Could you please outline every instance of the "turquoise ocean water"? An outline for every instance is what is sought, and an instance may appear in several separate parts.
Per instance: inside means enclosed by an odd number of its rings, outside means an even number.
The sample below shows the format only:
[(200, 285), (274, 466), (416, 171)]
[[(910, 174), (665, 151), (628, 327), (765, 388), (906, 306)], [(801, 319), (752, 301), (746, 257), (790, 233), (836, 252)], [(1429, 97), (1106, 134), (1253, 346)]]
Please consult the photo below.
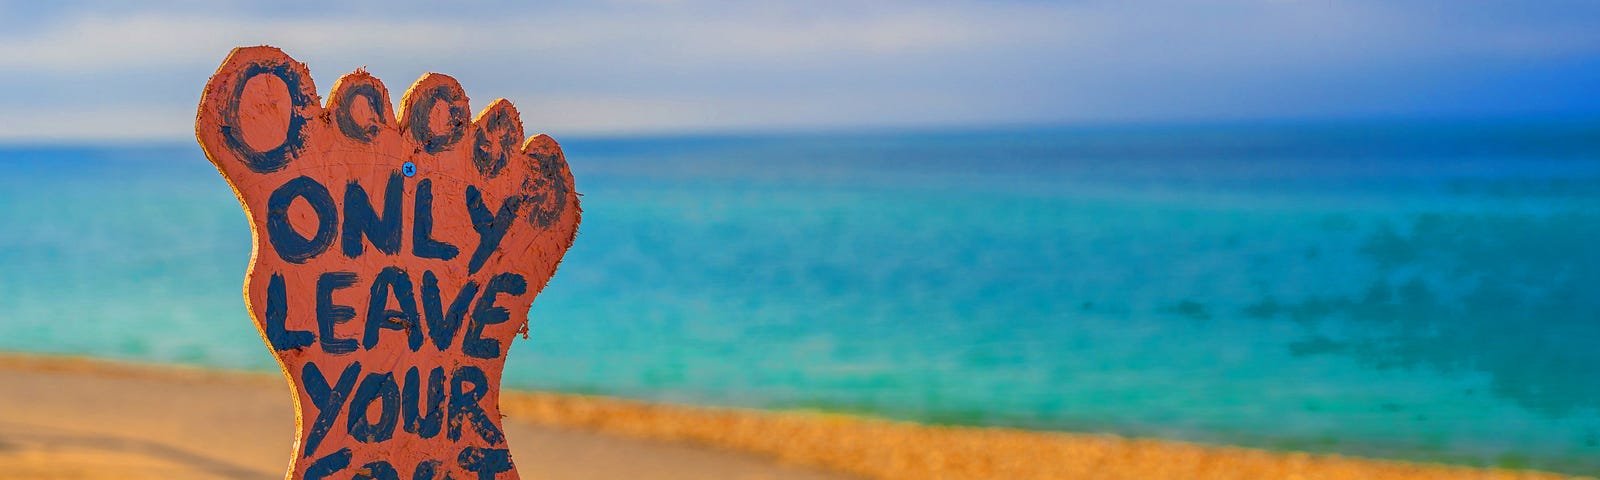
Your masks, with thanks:
[[(698, 404), (840, 411), (927, 422), (1114, 433), (1215, 443), (1581, 472), (1600, 472), (1600, 121), (1260, 124), (948, 132), (564, 139), (586, 210), (577, 243), (532, 311), (532, 340), (519, 340), (509, 355), (507, 385)], [(245, 314), (239, 291), (249, 254), (248, 224), (232, 194), (193, 144), (0, 148), (0, 349), (264, 370), (276, 368)]]

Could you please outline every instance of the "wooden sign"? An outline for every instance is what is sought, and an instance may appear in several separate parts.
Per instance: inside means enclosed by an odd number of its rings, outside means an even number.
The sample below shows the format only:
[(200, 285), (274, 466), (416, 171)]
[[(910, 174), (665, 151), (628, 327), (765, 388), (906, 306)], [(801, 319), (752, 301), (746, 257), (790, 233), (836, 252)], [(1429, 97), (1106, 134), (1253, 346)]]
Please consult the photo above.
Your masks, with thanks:
[(244, 291), (249, 313), (292, 385), (299, 427), (288, 477), (294, 479), (515, 479), (518, 473), (509, 455), (498, 406), (500, 375), (511, 339), (527, 329), (526, 313), (574, 240), (580, 211), (572, 177), (560, 147), (547, 135), (525, 138), (518, 111), (506, 99), (495, 100), (472, 118), (467, 95), (453, 77), (429, 72), (413, 84), (394, 113), (384, 84), (360, 69), (336, 81), (324, 108), (306, 66), (273, 47), (235, 48), (207, 83), (195, 120), (199, 143), (237, 195), (251, 221), (254, 249)]

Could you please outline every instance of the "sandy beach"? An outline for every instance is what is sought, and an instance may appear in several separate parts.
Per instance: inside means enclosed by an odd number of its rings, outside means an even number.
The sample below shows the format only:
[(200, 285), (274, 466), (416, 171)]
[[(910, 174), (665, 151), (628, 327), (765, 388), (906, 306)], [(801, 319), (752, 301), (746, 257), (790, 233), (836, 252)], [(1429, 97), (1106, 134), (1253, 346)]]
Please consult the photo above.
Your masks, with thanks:
[[(526, 479), (688, 479), (711, 478), (784, 480), (866, 478), (887, 479), (1009, 479), (1038, 478), (1173, 479), (1220, 478), (1345, 479), (1568, 479), (1554, 474), (1474, 469), (1092, 435), (1034, 432), (1006, 429), (937, 427), (835, 415), (700, 408), (550, 393), (507, 392), (502, 402), (513, 456)], [(280, 478), (293, 438), (293, 413), (283, 379), (273, 375), (19, 355), (0, 356), (0, 479)]]
[[(191, 368), (136, 365), (90, 360), (0, 355), (0, 479), (259, 479), (282, 478), (294, 438), (294, 416), (285, 381), (276, 375), (209, 371)], [(783, 464), (755, 454), (731, 452), (683, 442), (667, 442), (553, 427), (508, 419), (505, 424), (515, 461), (526, 479), (671, 479), (824, 480), (854, 478), (806, 467)]]

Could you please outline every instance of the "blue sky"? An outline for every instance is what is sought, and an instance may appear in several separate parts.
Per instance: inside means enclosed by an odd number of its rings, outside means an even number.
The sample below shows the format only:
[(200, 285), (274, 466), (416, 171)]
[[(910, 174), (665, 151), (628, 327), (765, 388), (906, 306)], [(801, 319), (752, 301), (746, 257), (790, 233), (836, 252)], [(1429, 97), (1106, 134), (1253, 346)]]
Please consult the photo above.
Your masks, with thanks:
[(172, 2), (154, 6), (112, 1), (0, 2), (0, 141), (177, 140), (191, 137), (194, 106), (205, 80), (233, 45), (272, 44), (308, 64), (324, 94), (338, 76), (363, 65), (398, 92), (427, 70), (449, 73), (461, 80), (477, 109), (498, 96), (516, 102), (531, 130), (562, 134), (1202, 121), (1386, 117), (1600, 116), (1600, 2), (1366, 1), (1008, 1), (738, 2), (654, 0), (548, 5), (471, 2), (445, 6), (393, 1), (323, 5), (319, 2), (236, 3), (221, 1)]

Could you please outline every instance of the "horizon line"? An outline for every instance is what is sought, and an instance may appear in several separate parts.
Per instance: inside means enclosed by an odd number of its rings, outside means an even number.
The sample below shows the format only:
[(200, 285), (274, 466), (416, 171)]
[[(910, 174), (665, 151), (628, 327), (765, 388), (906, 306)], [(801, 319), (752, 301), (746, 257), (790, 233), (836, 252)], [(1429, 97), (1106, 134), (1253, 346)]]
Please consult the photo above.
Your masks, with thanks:
[[(1308, 128), (1361, 125), (1375, 126), (1547, 124), (1567, 124), (1600, 123), (1600, 112), (1568, 113), (1541, 113), (1522, 114), (1442, 115), (1438, 114), (1223, 118), (1193, 118), (993, 122), (860, 125), (816, 125), (733, 127), (613, 129), (580, 129), (564, 133), (534, 130), (526, 136), (547, 134), (557, 139), (586, 141), (629, 139), (804, 137), (811, 136), (838, 135), (854, 136), (861, 135), (995, 133), (1018, 133), (1104, 129), (1141, 129), (1184, 128), (1301, 127)], [(191, 136), (63, 137), (6, 137), (0, 134), (0, 148), (58, 147), (65, 146), (140, 146), (151, 147), (195, 142)]]

